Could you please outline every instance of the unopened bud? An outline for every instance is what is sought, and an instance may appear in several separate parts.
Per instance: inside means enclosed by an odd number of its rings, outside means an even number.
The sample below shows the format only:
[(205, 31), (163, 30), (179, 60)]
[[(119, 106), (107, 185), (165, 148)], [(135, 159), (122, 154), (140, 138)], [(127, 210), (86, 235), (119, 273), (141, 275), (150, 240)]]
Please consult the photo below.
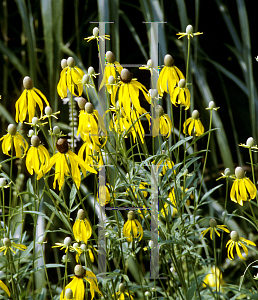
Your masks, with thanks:
[(72, 241), (73, 240), (69, 237), (66, 237), (64, 240), (64, 245), (67, 247), (71, 245)]
[(66, 68), (68, 65), (67, 64), (67, 60), (66, 59), (62, 59), (61, 61), (61, 65), (62, 69)]
[(75, 61), (73, 57), (69, 57), (67, 60), (67, 65), (72, 68), (75, 66)]
[(254, 145), (254, 141), (253, 137), (249, 137), (246, 142), (246, 145), (250, 147), (253, 147)]
[(4, 178), (0, 178), (0, 188), (4, 187), (6, 184), (6, 179)]
[(236, 231), (232, 231), (230, 234), (231, 239), (235, 242), (238, 242), (239, 240), (239, 235)]
[(10, 247), (11, 246), (11, 242), (9, 238), (4, 238), (3, 241), (4, 246), (6, 247)]
[(157, 105), (156, 108), (156, 112), (159, 118), (160, 117), (164, 115), (164, 110), (162, 106), (161, 105)]
[(147, 66), (150, 68), (152, 68), (154, 65), (154, 63), (152, 59), (149, 59), (147, 62)]
[(46, 106), (45, 109), (45, 113), (48, 117), (49, 116), (52, 114), (52, 108), (48, 106)]
[(99, 32), (99, 28), (98, 27), (94, 27), (93, 32), (94, 37), (98, 37)]
[(210, 101), (209, 103), (209, 107), (210, 109), (214, 109), (215, 108), (215, 104), (214, 101)]
[(110, 77), (109, 75), (108, 82), (110, 84), (114, 84), (115, 82), (115, 78), (111, 75)]
[(192, 25), (188, 25), (186, 28), (186, 33), (188, 34), (192, 34), (193, 32), (193, 26)]
[(122, 283), (120, 283), (119, 287), (119, 291), (122, 293), (124, 293), (125, 289), (125, 285)]
[(56, 135), (60, 134), (60, 130), (59, 126), (54, 126), (53, 131), (54, 134)]
[(68, 299), (73, 299), (73, 291), (69, 288), (67, 288), (65, 292), (65, 298)]
[(213, 218), (211, 219), (210, 219), (209, 223), (210, 227), (214, 228), (215, 227), (217, 226), (217, 221)]
[(90, 77), (89, 76), (88, 74), (85, 74), (82, 79), (82, 83), (84, 84), (88, 84), (89, 82)]
[(95, 74), (95, 71), (93, 67), (91, 65), (88, 69), (88, 75), (90, 75), (90, 76)]
[(34, 125), (38, 124), (39, 120), (37, 117), (33, 117), (32, 120), (32, 124)]

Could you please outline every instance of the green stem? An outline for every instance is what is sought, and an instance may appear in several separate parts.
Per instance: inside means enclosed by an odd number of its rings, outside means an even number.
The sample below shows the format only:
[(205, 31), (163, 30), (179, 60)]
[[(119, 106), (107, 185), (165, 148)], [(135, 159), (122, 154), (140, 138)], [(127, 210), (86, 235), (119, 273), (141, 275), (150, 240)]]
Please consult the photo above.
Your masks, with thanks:
[(51, 286), (49, 280), (47, 271), (46, 266), (44, 254), (43, 247), (42, 243), (41, 245), (42, 257), (43, 259), (44, 267), (47, 280), (47, 282), (51, 298), (52, 300), (53, 298), (51, 290)]

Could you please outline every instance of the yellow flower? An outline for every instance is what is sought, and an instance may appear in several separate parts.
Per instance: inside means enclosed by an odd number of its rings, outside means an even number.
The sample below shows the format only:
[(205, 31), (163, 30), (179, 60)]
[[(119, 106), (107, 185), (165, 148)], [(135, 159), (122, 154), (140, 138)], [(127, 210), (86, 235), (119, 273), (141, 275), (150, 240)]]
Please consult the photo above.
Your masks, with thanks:
[(36, 174), (41, 175), (42, 177), (43, 169), (48, 165), (50, 158), (49, 154), (47, 150), (44, 146), (39, 144), (40, 142), (38, 136), (34, 135), (31, 139), (31, 143), (32, 145), (27, 154), (26, 161), (26, 166), (28, 171), (32, 176), (34, 170)]
[[(145, 141), (144, 142), (145, 132), (140, 119), (141, 117), (139, 113), (134, 109), (132, 109), (130, 113), (130, 120), (129, 122), (130, 126), (128, 130), (127, 129), (127, 133), (131, 133), (133, 137), (134, 143), (136, 140), (136, 134), (137, 132), (139, 136), (141, 141), (144, 145)], [(150, 118), (149, 114), (147, 114), (145, 115), (150, 125)], [(146, 113), (146, 111), (147, 110), (143, 109), (142, 113)]]
[(209, 223), (210, 225), (210, 227), (201, 232), (202, 237), (204, 237), (209, 230), (210, 232), (210, 237), (213, 241), (213, 230), (220, 238), (220, 234), (218, 230), (217, 229), (223, 230), (224, 231), (228, 233), (230, 233), (230, 232), (226, 227), (226, 225), (217, 225), (216, 219), (212, 218)]
[(236, 231), (232, 231), (230, 234), (231, 239), (227, 242), (226, 247), (228, 247), (227, 251), (228, 257), (230, 260), (234, 259), (233, 251), (234, 247), (236, 247), (236, 251), (238, 256), (242, 259), (245, 260), (245, 259), (242, 255), (240, 249), (239, 245), (240, 246), (242, 247), (246, 255), (248, 255), (248, 250), (245, 244), (244, 243), (248, 244), (246, 245), (251, 245), (256, 246), (256, 244), (251, 241), (239, 236), (239, 235)]
[[(64, 183), (64, 175), (71, 175), (78, 189), (80, 187), (81, 177), (80, 171), (78, 166), (79, 165), (85, 178), (86, 176), (86, 170), (92, 173), (98, 173), (88, 165), (80, 158), (74, 153), (70, 150), (68, 150), (69, 148), (67, 140), (65, 138), (61, 138), (56, 142), (56, 146), (58, 151), (54, 156), (50, 158), (48, 165), (44, 167), (43, 172), (44, 174), (48, 172), (52, 167), (55, 163), (55, 174), (53, 186), (54, 190), (56, 187), (56, 181), (58, 180), (59, 189), (60, 191)], [(42, 177), (39, 173), (38, 180)]]
[(195, 135), (198, 136), (202, 135), (204, 132), (204, 128), (199, 118), (199, 112), (196, 110), (195, 109), (192, 113), (192, 117), (187, 119), (184, 123), (183, 126), (183, 132), (186, 133), (186, 127), (189, 126), (188, 129), (188, 134), (191, 135), (192, 135), (192, 131), (194, 130)]
[(171, 95), (171, 102), (176, 106), (178, 105), (176, 104), (181, 104), (185, 106), (185, 110), (189, 109), (190, 105), (190, 92), (188, 88), (186, 87), (186, 83), (185, 79), (180, 79), (179, 83), (178, 81), (178, 86), (176, 87)]
[(10, 298), (10, 292), (8, 288), (3, 282), (3, 281), (0, 280), (0, 286), (8, 295)]
[(172, 94), (174, 89), (178, 83), (180, 79), (184, 79), (184, 75), (183, 74), (174, 64), (174, 60), (172, 56), (168, 54), (164, 57), (164, 66), (160, 73), (157, 84), (158, 92), (162, 97), (164, 92), (169, 93), (170, 93), (170, 98)]
[(110, 201), (110, 195), (109, 190), (107, 186), (101, 186), (103, 185), (99, 186), (99, 188), (97, 198), (98, 204), (99, 202), (101, 206), (103, 206), (109, 203)]
[[(158, 122), (154, 122), (153, 126), (155, 126), (156, 127), (152, 129), (153, 131), (153, 136), (156, 136), (158, 132), (159, 131), (160, 131), (161, 135), (166, 136), (167, 138), (170, 136), (172, 128), (172, 123), (168, 115), (164, 113), (164, 110), (162, 106), (161, 105), (157, 105), (156, 108), (156, 112), (159, 118), (158, 120), (154, 120)], [(157, 126), (159, 129), (158, 131), (157, 127), (156, 129)]]
[(80, 209), (77, 214), (77, 219), (74, 224), (73, 227), (73, 231), (75, 239), (78, 242), (83, 241), (86, 245), (89, 238), (90, 238), (92, 234), (92, 230), (91, 226), (89, 222), (85, 217), (85, 211), (82, 209)]
[(64, 65), (64, 67), (60, 75), (60, 79), (57, 86), (57, 90), (59, 95), (62, 99), (66, 97), (67, 97), (67, 87), (71, 93), (75, 96), (81, 96), (83, 91), (83, 87), (82, 80), (84, 73), (79, 67), (75, 66), (75, 60), (71, 57), (70, 56), (67, 60), (67, 66)]
[(100, 38), (103, 42), (104, 40), (105, 39), (110, 40), (110, 36), (108, 35), (99, 36), (99, 31), (98, 27), (94, 27), (93, 31), (93, 35), (89, 37), (83, 39), (86, 40), (88, 41), (86, 42), (88, 42), (95, 39), (96, 39), (98, 42)]
[(99, 89), (101, 89), (105, 82), (108, 91), (111, 95), (112, 93), (112, 87), (109, 83), (109, 79), (111, 75), (114, 79), (114, 82), (116, 82), (117, 78), (117, 71), (120, 75), (123, 68), (115, 59), (113, 52), (109, 51), (106, 52), (106, 56), (107, 64), (106, 62), (103, 78)]
[[(85, 287), (83, 279), (87, 281), (90, 285), (91, 300), (93, 299), (95, 295), (95, 291), (101, 295), (99, 296), (103, 296), (98, 287), (97, 279), (94, 273), (90, 271), (85, 271), (83, 267), (80, 265), (76, 265), (74, 269), (75, 276), (71, 276), (72, 280), (65, 288), (62, 292), (60, 296), (60, 300), (73, 299), (79, 300), (83, 300), (84, 299)], [(67, 297), (67, 289), (71, 289), (72, 293), (72, 298)]]
[[(156, 163), (157, 171), (159, 170), (160, 166), (163, 166), (160, 174), (159, 174), (160, 176), (165, 175), (168, 169), (173, 169), (174, 163), (174, 162), (167, 157), (163, 157)], [(165, 154), (165, 150), (162, 150), (162, 154)], [(176, 174), (176, 172), (174, 169), (174, 174)], [(155, 161), (152, 163), (155, 164)]]
[(135, 215), (134, 211), (129, 211), (128, 214), (128, 221), (124, 224), (123, 229), (123, 234), (126, 238), (127, 236), (127, 241), (130, 242), (134, 240), (132, 239), (139, 239), (139, 241), (142, 239), (143, 235), (143, 229), (139, 221), (135, 219)]
[(94, 109), (92, 104), (88, 101), (85, 105), (85, 110), (81, 110), (79, 116), (79, 124), (77, 133), (77, 137), (80, 133), (82, 139), (88, 143), (88, 144), (92, 144), (94, 149), (98, 152), (100, 148), (99, 135), (99, 127), (98, 129), (99, 118), (98, 111)]
[(131, 102), (136, 112), (137, 110), (138, 114), (142, 114), (146, 112), (140, 105), (139, 96), (139, 90), (141, 90), (146, 100), (149, 102), (149, 98), (147, 89), (140, 83), (136, 80), (137, 79), (132, 78), (132, 73), (130, 73), (128, 69), (124, 68), (122, 69), (120, 76), (120, 81), (117, 86), (114, 87), (113, 93), (114, 97), (111, 98), (111, 102), (113, 98), (113, 102), (112, 103), (114, 107), (116, 105), (115, 104), (114, 100), (116, 96), (117, 90), (119, 89), (118, 95), (119, 107), (121, 108), (123, 107), (126, 115), (128, 119), (130, 119), (131, 109)]
[(184, 33), (180, 32), (176, 34), (179, 35), (178, 39), (183, 38), (181, 37), (187, 36), (187, 37), (189, 40), (191, 36), (193, 38), (194, 36), (203, 34), (204, 33), (200, 32), (193, 33), (193, 27), (192, 25), (188, 25), (186, 28), (186, 32)]
[(17, 253), (10, 247), (13, 247), (19, 250), (24, 251), (28, 248), (26, 246), (21, 244), (17, 244), (9, 240), (11, 239), (7, 238), (4, 238), (2, 241), (4, 246), (1, 246), (0, 248), (0, 252), (5, 251), (4, 254), (5, 256), (8, 250), (9, 250), (13, 252), (15, 254)]
[[(219, 268), (213, 266), (211, 269), (211, 273), (207, 274), (205, 278), (204, 279), (203, 287), (206, 287), (207, 285), (211, 287), (216, 287), (217, 285), (217, 290), (219, 290), (220, 286), (224, 284), (224, 282), (222, 278), (222, 273)], [(215, 272), (216, 269), (216, 274)]]
[(44, 94), (39, 90), (33, 87), (33, 83), (30, 77), (26, 76), (23, 80), (23, 84), (25, 89), (19, 98), (16, 102), (15, 107), (16, 111), (16, 115), (15, 119), (18, 124), (19, 121), (22, 122), (25, 120), (28, 110), (29, 116), (29, 122), (31, 122), (33, 117), (35, 116), (35, 111), (36, 103), (37, 103), (39, 107), (41, 112), (41, 117), (42, 115), (43, 107), (42, 98), (48, 107), (49, 103), (46, 98)]
[(123, 300), (125, 299), (125, 295), (127, 295), (131, 300), (135, 299), (133, 297), (134, 295), (130, 292), (131, 293), (125, 292), (125, 286), (122, 282), (119, 286), (119, 290), (116, 294), (116, 298), (114, 294), (111, 296), (117, 299), (118, 300)]
[[(175, 195), (174, 186), (168, 195), (168, 196), (167, 200), (171, 202), (173, 207), (172, 216), (172, 217), (176, 215), (178, 211), (177, 208), (176, 196)], [(168, 214), (168, 210), (171, 205), (170, 205), (166, 202), (165, 201), (164, 205), (164, 209), (163, 208), (161, 209), (161, 213), (165, 218), (165, 211), (166, 211), (166, 214)], [(190, 194), (190, 197), (193, 201), (194, 197), (193, 194)], [(186, 204), (189, 206), (190, 204), (190, 200), (187, 200)], [(188, 189), (186, 187), (185, 191), (186, 193)], [(181, 185), (181, 189), (183, 192), (183, 188)]]
[(257, 190), (255, 186), (251, 181), (249, 178), (245, 177), (245, 175), (244, 171), (241, 167), (237, 167), (235, 170), (235, 175), (236, 179), (233, 183), (230, 194), (230, 197), (232, 201), (238, 203), (242, 206), (243, 206), (243, 201), (250, 201), (250, 200), (255, 198), (257, 193)]
[[(2, 146), (2, 150), (4, 154), (11, 156), (9, 153), (12, 147), (12, 143), (15, 149), (16, 157), (20, 158), (23, 157), (25, 154), (28, 148), (28, 144), (26, 140), (16, 131), (16, 126), (12, 124), (9, 124), (7, 131), (9, 133), (5, 135), (0, 139), (0, 141), (3, 140)], [(24, 152), (23, 156), (22, 157), (22, 153), (21, 148), (23, 148)]]

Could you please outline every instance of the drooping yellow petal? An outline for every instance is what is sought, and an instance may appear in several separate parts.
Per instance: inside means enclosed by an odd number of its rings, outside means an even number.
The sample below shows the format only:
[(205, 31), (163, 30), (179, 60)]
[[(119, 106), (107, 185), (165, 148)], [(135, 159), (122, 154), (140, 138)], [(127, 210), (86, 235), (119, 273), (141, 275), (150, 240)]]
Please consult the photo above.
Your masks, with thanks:
[(10, 298), (10, 294), (11, 295), (9, 290), (7, 286), (3, 283), (4, 282), (0, 280), (0, 286), (8, 295)]

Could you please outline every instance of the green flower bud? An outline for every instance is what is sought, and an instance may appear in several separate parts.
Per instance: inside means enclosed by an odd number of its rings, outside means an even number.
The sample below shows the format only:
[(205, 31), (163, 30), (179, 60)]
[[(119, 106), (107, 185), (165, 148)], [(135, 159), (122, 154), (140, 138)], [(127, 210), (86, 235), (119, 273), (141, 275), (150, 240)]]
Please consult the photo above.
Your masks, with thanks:
[(186, 84), (186, 83), (185, 79), (180, 79), (179, 83), (178, 84), (179, 88), (185, 88)]
[(65, 292), (65, 298), (68, 299), (73, 299), (73, 291), (69, 288), (67, 288)]
[(55, 126), (53, 129), (53, 133), (56, 135), (60, 134), (60, 130), (59, 126)]
[(85, 105), (85, 110), (88, 114), (92, 114), (94, 110), (94, 109), (93, 105), (89, 102), (88, 101)]
[(152, 294), (148, 291), (146, 291), (145, 294), (146, 297), (150, 297), (151, 295)]
[(28, 133), (28, 137), (32, 137), (34, 134), (34, 130), (32, 129), (30, 129)]
[(229, 176), (231, 172), (229, 168), (227, 168), (224, 170), (224, 174), (227, 176)]
[(73, 244), (74, 249), (75, 248), (78, 248), (79, 246), (79, 242), (78, 244), (77, 242)]
[(80, 109), (84, 109), (85, 108), (85, 104), (87, 103), (86, 99), (82, 97), (78, 97), (77, 100), (78, 105)]
[(209, 103), (209, 107), (210, 109), (214, 109), (215, 108), (215, 104), (214, 101), (210, 101)]
[(34, 147), (38, 147), (40, 143), (40, 140), (38, 136), (34, 135), (31, 137), (31, 145)]
[(188, 25), (186, 28), (186, 33), (188, 34), (192, 34), (193, 32), (193, 26), (192, 25)]
[(82, 79), (82, 83), (84, 84), (88, 84), (89, 82), (90, 77), (89, 76), (88, 74), (85, 74)]
[(38, 124), (39, 120), (37, 117), (33, 117), (32, 120), (32, 124), (34, 125)]
[(157, 89), (149, 89), (149, 93), (152, 99), (153, 98), (157, 98), (158, 97), (158, 93)]
[(115, 78), (111, 75), (110, 77), (109, 75), (108, 82), (110, 84), (114, 84), (115, 82)]
[(128, 220), (134, 220), (135, 218), (135, 212), (131, 210), (132, 211), (129, 211), (127, 216), (128, 218)]
[(199, 111), (198, 110), (194, 110), (192, 113), (192, 118), (194, 119), (198, 119), (199, 117)]
[(52, 108), (48, 106), (46, 106), (45, 109), (45, 113), (48, 117), (49, 116), (52, 114)]
[(40, 236), (37, 241), (38, 244), (43, 244), (44, 240), (44, 236)]
[(1, 179), (0, 177), (0, 188), (4, 187), (5, 186), (7, 181), (6, 180), (6, 179), (2, 177)]
[(235, 176), (239, 179), (240, 179), (244, 178), (245, 174), (245, 173), (242, 167), (236, 167), (235, 170)]
[(83, 220), (85, 219), (85, 211), (82, 209), (80, 209), (77, 213), (77, 215), (78, 219)]
[(23, 83), (24, 88), (28, 90), (33, 88), (33, 84), (32, 79), (28, 76), (26, 76), (25, 78), (24, 76)]
[(174, 64), (174, 60), (172, 56), (170, 54), (166, 54), (168, 55), (165, 55), (164, 60), (164, 65), (169, 67), (173, 65)]
[(147, 66), (150, 68), (152, 68), (154, 65), (154, 63), (152, 59), (149, 59), (147, 62)]
[(148, 244), (150, 248), (153, 248), (154, 247), (154, 243), (151, 239)]
[(75, 61), (73, 57), (69, 57), (67, 60), (67, 65), (72, 68), (75, 66)]
[(249, 137), (246, 142), (246, 145), (250, 147), (253, 147), (254, 145), (254, 141), (253, 137)]
[(210, 227), (214, 228), (215, 227), (217, 226), (217, 221), (213, 218), (211, 219), (210, 219), (209, 223)]
[(156, 112), (159, 118), (160, 117), (164, 115), (164, 110), (162, 106), (161, 105), (157, 105), (156, 108)]
[(99, 28), (98, 27), (94, 27), (93, 32), (94, 37), (98, 37), (99, 32)]
[(85, 273), (85, 272), (84, 268), (80, 265), (76, 265), (74, 269), (74, 274), (79, 277), (82, 277)]
[(11, 242), (9, 238), (4, 238), (3, 241), (4, 246), (6, 247), (10, 247), (11, 246)]
[(114, 63), (115, 61), (115, 56), (112, 51), (107, 51), (106, 54), (106, 58), (108, 63)]
[(125, 285), (122, 283), (120, 283), (119, 287), (119, 291), (122, 293), (124, 293), (125, 289)]
[(14, 135), (16, 134), (17, 130), (15, 125), (13, 124), (9, 124), (7, 130), (9, 134), (13, 136)]
[(67, 64), (67, 60), (66, 59), (62, 59), (61, 61), (61, 65), (62, 69), (66, 68), (68, 65)]
[(238, 242), (239, 240), (239, 235), (236, 231), (232, 231), (230, 234), (231, 239), (235, 242)]
[(71, 245), (72, 241), (73, 240), (69, 237), (66, 237), (64, 240), (64, 245), (67, 247)]
[(88, 69), (88, 75), (92, 76), (93, 75), (95, 74), (95, 71), (93, 67), (91, 65)]
[(87, 249), (87, 248), (86, 244), (82, 244), (80, 247), (82, 251), (86, 251)]

